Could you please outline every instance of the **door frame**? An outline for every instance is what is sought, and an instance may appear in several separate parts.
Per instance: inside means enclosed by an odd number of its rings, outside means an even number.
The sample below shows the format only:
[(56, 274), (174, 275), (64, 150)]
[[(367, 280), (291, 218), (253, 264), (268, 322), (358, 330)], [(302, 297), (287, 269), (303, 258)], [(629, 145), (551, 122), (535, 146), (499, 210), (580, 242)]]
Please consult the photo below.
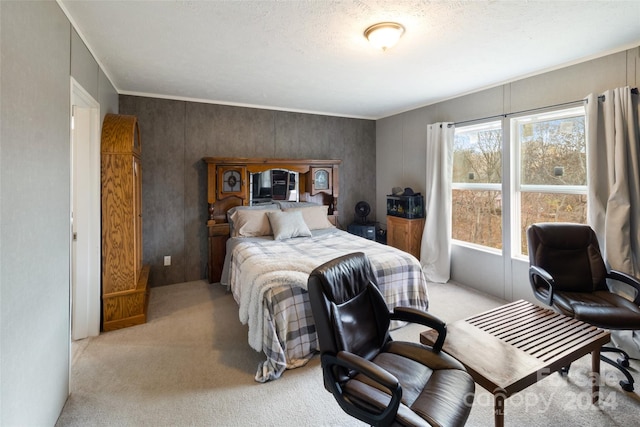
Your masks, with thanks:
[[(71, 76), (70, 117), (70, 143), (71, 179), (70, 220), (71, 224), (70, 243), (70, 297), (71, 317), (70, 332), (71, 340), (76, 340), (100, 334), (101, 291), (101, 256), (100, 163), (100, 104)], [(82, 126), (89, 136), (89, 149), (84, 151), (84, 160), (89, 162), (87, 167), (78, 168), (74, 159), (75, 142), (74, 134), (76, 126)], [(90, 110), (76, 124), (74, 117), (74, 106)], [(85, 232), (74, 241), (74, 221), (83, 223), (82, 228)], [(74, 202), (79, 199), (84, 209), (79, 211), (82, 217), (72, 218), (79, 213), (74, 211)], [(76, 194), (76, 183), (78, 179), (83, 181), (84, 192)], [(81, 264), (75, 261), (75, 253), (82, 251), (85, 262)], [(79, 271), (86, 280), (74, 280)]]

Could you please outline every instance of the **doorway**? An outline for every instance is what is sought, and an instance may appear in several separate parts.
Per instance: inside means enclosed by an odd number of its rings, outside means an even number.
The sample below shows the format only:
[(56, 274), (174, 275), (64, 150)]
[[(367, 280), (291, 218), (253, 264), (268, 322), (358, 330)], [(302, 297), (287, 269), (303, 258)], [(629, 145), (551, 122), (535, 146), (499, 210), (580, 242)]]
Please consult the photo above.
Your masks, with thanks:
[(77, 340), (100, 334), (100, 265), (101, 247), (100, 224), (100, 105), (72, 76), (71, 81), (71, 242), (70, 288), (71, 308), (71, 340)]

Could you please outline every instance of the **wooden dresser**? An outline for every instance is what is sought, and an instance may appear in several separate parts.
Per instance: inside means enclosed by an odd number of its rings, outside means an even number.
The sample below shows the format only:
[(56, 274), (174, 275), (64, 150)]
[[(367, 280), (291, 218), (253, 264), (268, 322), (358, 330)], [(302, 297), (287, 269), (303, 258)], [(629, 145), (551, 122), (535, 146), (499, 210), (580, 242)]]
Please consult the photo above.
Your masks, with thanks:
[(409, 253), (415, 256), (419, 261), (421, 246), (422, 236), (425, 222), (425, 218), (410, 219), (387, 215), (387, 244)]
[(102, 330), (107, 331), (135, 325), (146, 322), (149, 290), (148, 286), (149, 266), (142, 266), (142, 208), (141, 197), (142, 181), (140, 157), (141, 153), (141, 144), (137, 120), (135, 116), (107, 114), (104, 119), (101, 142), (102, 264), (102, 304), (103, 316)]
[[(339, 187), (339, 170), (340, 160), (284, 159), (258, 158), (223, 158), (207, 157), (203, 159), (207, 164), (207, 197), (209, 217), (207, 222), (208, 234), (208, 279), (210, 283), (220, 281), (226, 250), (226, 243), (230, 232), (226, 214), (228, 210), (236, 206), (255, 204), (260, 197), (258, 186), (252, 185), (257, 175), (269, 171), (272, 177), (269, 199), (287, 200), (291, 188), (296, 188), (299, 201), (308, 201), (328, 206), (328, 218), (337, 226)], [(297, 174), (297, 180), (292, 183), (289, 178), (290, 173)]]

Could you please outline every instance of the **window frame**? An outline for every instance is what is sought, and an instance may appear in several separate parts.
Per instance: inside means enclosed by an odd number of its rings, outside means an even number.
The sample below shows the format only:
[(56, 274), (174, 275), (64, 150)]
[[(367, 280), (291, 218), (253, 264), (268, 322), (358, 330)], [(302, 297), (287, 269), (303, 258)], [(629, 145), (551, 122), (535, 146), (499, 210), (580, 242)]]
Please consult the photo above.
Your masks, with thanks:
[[(504, 184), (505, 180), (504, 169), (505, 138), (504, 123), (502, 119), (497, 120), (494, 118), (473, 122), (460, 127), (456, 126), (454, 133), (463, 130), (467, 132), (477, 130), (500, 130), (502, 135), (501, 148), (501, 163), (500, 167), (501, 173), (501, 183), (455, 182), (452, 176), (451, 191), (457, 190), (486, 191), (499, 191), (504, 201)], [(504, 236), (504, 208), (501, 215), (501, 222), (502, 232), (501, 234), (502, 248), (496, 248), (464, 240), (456, 239), (452, 237), (452, 242), (458, 245), (498, 254), (503, 253), (505, 241)], [(452, 152), (452, 158), (455, 154), (455, 148)], [(452, 210), (452, 222), (453, 220), (453, 208)]]
[(521, 231), (522, 223), (522, 214), (521, 197), (522, 193), (567, 194), (586, 196), (588, 192), (588, 185), (561, 185), (539, 184), (522, 184), (522, 148), (518, 127), (526, 118), (536, 117), (528, 123), (533, 123), (570, 118), (582, 115), (585, 119), (585, 146), (586, 144), (586, 110), (584, 105), (578, 106), (555, 107), (539, 111), (525, 113), (515, 116), (509, 117), (509, 131), (510, 139), (514, 142), (510, 145), (511, 151), (510, 162), (512, 187), (510, 193), (511, 206), (510, 239), (511, 257), (516, 259), (529, 260), (528, 255), (521, 252), (522, 242)]

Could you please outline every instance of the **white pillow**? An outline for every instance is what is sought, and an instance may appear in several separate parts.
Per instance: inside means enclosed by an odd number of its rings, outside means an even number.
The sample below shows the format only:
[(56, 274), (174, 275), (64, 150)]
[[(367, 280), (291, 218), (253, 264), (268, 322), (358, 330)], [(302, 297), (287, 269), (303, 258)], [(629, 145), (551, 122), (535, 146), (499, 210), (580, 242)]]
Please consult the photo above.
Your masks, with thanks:
[(334, 225), (327, 219), (328, 211), (328, 206), (319, 205), (315, 206), (310, 206), (295, 208), (286, 208), (282, 211), (289, 212), (297, 211), (301, 212), (305, 222), (310, 230), (323, 229), (334, 227)]
[(268, 212), (267, 214), (273, 233), (275, 240), (280, 240), (297, 237), (310, 237), (312, 234), (304, 220), (301, 212), (293, 211), (295, 212), (276, 211), (274, 212)]
[(267, 236), (273, 234), (267, 215), (270, 212), (279, 212), (276, 210), (271, 210), (261, 209), (259, 210), (237, 210), (232, 214), (230, 218), (233, 223), (232, 236), (230, 237), (244, 237)]
[(273, 203), (269, 204), (257, 205), (247, 206), (243, 205), (235, 206), (229, 209), (226, 214), (227, 216), (227, 221), (229, 222), (232, 236), (235, 237), (234, 226), (233, 221), (231, 217), (236, 211), (245, 210), (277, 210), (281, 209), (277, 204)]

